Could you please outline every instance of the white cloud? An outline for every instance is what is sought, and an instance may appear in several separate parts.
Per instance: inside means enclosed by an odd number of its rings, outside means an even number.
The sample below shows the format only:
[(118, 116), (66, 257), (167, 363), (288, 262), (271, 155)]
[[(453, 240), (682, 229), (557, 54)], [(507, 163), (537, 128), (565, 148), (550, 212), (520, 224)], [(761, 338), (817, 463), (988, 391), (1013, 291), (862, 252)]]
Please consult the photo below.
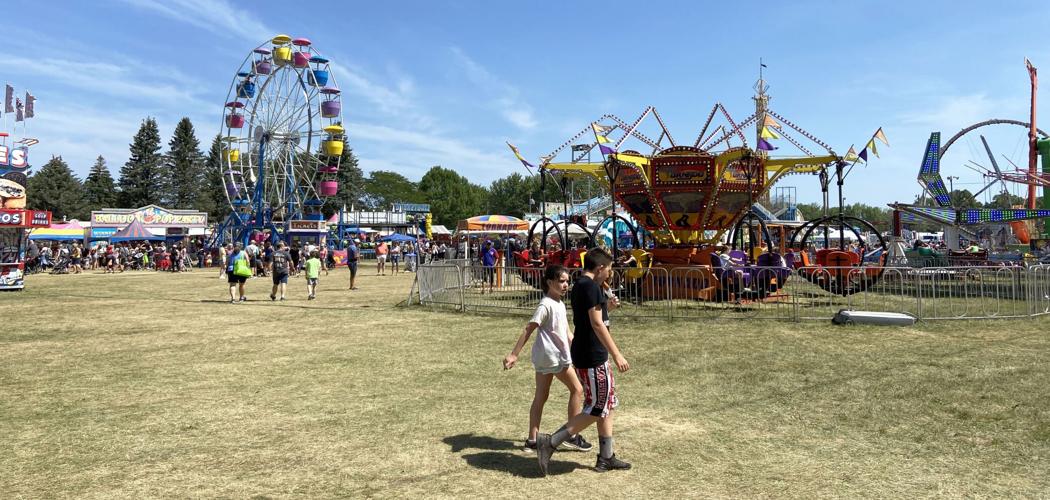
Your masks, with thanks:
[(261, 42), (277, 34), (256, 17), (246, 10), (237, 9), (224, 0), (123, 0), (131, 5), (158, 13), (165, 16), (226, 37), (232, 35), (249, 40)]
[(532, 107), (520, 97), (520, 92), (517, 88), (501, 79), (482, 66), (457, 47), (451, 47), (451, 51), (457, 64), (462, 68), (467, 79), (489, 95), (492, 107), (500, 113), (503, 118), (512, 124), (522, 129), (528, 130), (536, 127), (538, 123), (534, 116)]

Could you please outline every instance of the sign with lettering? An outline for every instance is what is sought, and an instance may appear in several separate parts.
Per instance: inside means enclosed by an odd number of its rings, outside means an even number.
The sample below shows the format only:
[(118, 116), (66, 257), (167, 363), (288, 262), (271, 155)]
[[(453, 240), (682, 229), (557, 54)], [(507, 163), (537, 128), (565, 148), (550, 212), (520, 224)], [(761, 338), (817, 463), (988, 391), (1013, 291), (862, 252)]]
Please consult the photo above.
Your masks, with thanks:
[(16, 171), (24, 171), (28, 166), (28, 148), (24, 147), (19, 147), (11, 148), (6, 145), (0, 145), (0, 173), (4, 173), (8, 169)]
[(114, 210), (92, 211), (91, 220), (92, 227), (123, 227), (135, 220), (139, 221), (146, 227), (166, 227), (201, 228), (207, 227), (207, 213), (188, 210), (169, 210), (151, 205), (143, 208), (128, 210)]
[(303, 233), (307, 232), (312, 233), (320, 233), (327, 232), (327, 226), (325, 220), (290, 220), (288, 230), (291, 233)]
[(50, 225), (51, 219), (51, 213), (48, 211), (13, 209), (0, 209), (0, 226), (7, 227), (46, 227)]

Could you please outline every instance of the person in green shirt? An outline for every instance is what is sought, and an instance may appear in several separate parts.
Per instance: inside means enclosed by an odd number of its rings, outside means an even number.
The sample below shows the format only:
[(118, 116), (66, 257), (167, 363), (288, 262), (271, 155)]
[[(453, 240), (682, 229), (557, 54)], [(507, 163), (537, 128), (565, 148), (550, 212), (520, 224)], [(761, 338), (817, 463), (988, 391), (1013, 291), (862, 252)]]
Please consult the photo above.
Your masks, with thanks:
[(318, 251), (314, 250), (310, 255), (310, 257), (304, 264), (309, 295), (307, 300), (312, 300), (316, 298), (316, 287), (321, 267), (321, 263)]

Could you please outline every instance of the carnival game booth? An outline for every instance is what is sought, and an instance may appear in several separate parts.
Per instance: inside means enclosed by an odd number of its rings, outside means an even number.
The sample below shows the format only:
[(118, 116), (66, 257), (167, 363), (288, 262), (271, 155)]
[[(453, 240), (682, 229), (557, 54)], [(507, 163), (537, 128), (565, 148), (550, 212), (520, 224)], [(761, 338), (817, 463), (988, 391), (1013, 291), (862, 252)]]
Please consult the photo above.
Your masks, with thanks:
[(111, 238), (120, 230), (125, 228), (134, 221), (138, 221), (148, 232), (163, 239), (167, 236), (184, 236), (203, 231), (208, 225), (207, 213), (191, 210), (172, 210), (152, 205), (135, 209), (113, 209), (109, 208), (91, 212), (91, 226), (90, 239), (94, 240)]
[(45, 229), (50, 225), (51, 213), (46, 211), (15, 209), (0, 209), (0, 290), (22, 290), (24, 286), (25, 250), (27, 239), (25, 235), (27, 229)]

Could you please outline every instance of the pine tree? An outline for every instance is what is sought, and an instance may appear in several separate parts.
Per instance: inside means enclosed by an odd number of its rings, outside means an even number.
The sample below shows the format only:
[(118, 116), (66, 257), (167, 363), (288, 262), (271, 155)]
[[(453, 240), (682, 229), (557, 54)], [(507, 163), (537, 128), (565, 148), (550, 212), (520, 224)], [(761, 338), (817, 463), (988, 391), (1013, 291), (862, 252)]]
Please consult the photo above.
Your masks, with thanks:
[(339, 186), (337, 194), (325, 200), (324, 211), (328, 216), (338, 211), (345, 205), (349, 211), (354, 206), (360, 207), (365, 190), (365, 177), (351, 148), (345, 147), (340, 160), (340, 169), (337, 175)]
[(189, 209), (197, 206), (202, 193), (202, 185), (204, 181), (204, 159), (199, 149), (199, 142), (195, 135), (192, 123), (189, 118), (183, 117), (177, 125), (172, 138), (169, 143), (169, 151), (165, 158), (164, 166), (165, 173), (162, 177), (165, 182), (164, 202), (173, 209)]
[(86, 219), (89, 213), (82, 185), (62, 157), (54, 157), (29, 179), (27, 189), (28, 208), (39, 210), (48, 210), (52, 212), (52, 217), (57, 220), (64, 218)]
[(115, 207), (117, 200), (117, 193), (114, 180), (111, 175), (106, 164), (104, 157), (100, 155), (97, 159), (84, 183), (84, 191), (87, 205), (90, 210)]
[(204, 163), (203, 184), (195, 209), (209, 213), (211, 222), (220, 222), (230, 213), (229, 203), (225, 191), (225, 184), (222, 172), (227, 168), (225, 159), (221, 133), (215, 137)]
[(118, 199), (120, 206), (126, 208), (136, 208), (147, 205), (161, 203), (160, 197), (164, 187), (161, 162), (162, 158), (159, 152), (161, 148), (159, 132), (156, 121), (150, 117), (145, 120), (136, 134), (130, 147), (130, 158), (121, 170), (118, 183), (120, 188)]

